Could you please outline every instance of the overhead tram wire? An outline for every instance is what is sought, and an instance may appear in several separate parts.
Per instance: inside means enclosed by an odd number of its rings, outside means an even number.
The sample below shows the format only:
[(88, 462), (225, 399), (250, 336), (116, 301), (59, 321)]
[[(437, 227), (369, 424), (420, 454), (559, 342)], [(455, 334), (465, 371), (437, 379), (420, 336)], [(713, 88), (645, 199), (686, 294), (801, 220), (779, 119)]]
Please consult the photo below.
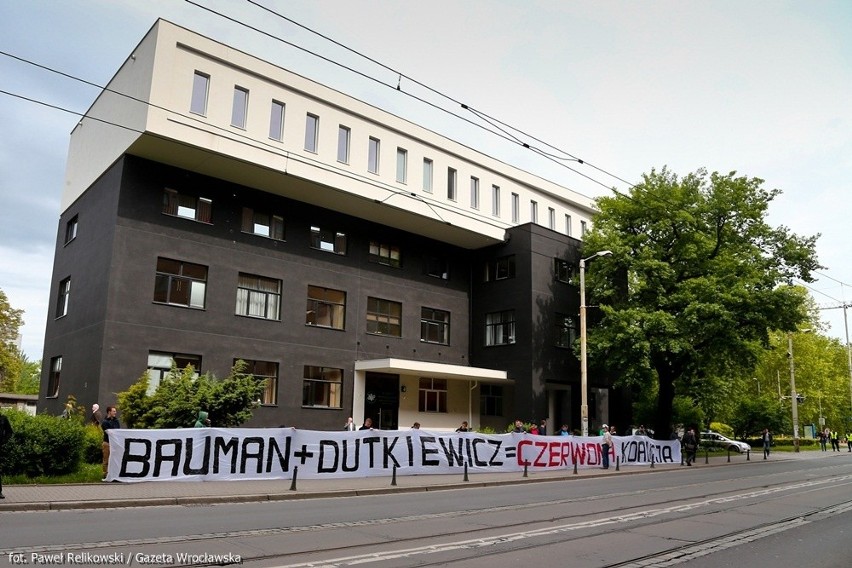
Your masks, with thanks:
[[(252, 0), (245, 1), (310, 33), (315, 35), (396, 75), (399, 79), (396, 86), (362, 72), (237, 19), (202, 5), (192, 0), (183, 0), (187, 3), (270, 38), (384, 86), (397, 91), (415, 100), (505, 140), (529, 150), (547, 159), (557, 165), (575, 173), (610, 191), (616, 195), (635, 202), (634, 197), (576, 170), (567, 165), (557, 157), (533, 147), (501, 129), (496, 131), (491, 128), (499, 128), (493, 122), (499, 123), (569, 157), (573, 161), (586, 165), (624, 183), (631, 189), (640, 191), (663, 204), (671, 206), (676, 204), (661, 196), (652, 194), (643, 188), (537, 138), (528, 134), (521, 130), (473, 109), (468, 105), (422, 82), (313, 29)], [(490, 126), (489, 128), (399, 87), (402, 78), (462, 108), (471, 112)], [(577, 190), (570, 190), (577, 194), (592, 200), (595, 199)]]

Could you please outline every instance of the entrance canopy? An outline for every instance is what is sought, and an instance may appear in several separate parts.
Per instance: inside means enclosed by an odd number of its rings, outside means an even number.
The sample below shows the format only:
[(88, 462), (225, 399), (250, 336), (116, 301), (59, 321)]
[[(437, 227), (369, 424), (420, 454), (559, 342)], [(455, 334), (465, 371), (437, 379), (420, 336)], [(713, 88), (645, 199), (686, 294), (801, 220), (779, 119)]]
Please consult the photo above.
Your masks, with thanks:
[(355, 361), (355, 371), (367, 371), (391, 374), (406, 375), (454, 380), (477, 381), (492, 383), (512, 382), (508, 377), (506, 371), (466, 366), (391, 358), (363, 360)]

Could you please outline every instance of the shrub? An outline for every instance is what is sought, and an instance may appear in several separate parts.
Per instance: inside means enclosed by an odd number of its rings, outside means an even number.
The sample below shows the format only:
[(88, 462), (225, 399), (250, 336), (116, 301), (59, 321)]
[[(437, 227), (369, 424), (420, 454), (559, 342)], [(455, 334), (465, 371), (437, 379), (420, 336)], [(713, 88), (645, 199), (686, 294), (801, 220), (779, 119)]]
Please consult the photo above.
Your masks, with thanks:
[(76, 471), (80, 465), (84, 442), (84, 427), (76, 420), (64, 420), (58, 417), (43, 414), (32, 416), (12, 410), (8, 416), (15, 434), (0, 457), (0, 468), (9, 475), (24, 474), (29, 476), (66, 474)]
[(710, 422), (710, 430), (711, 430), (729, 438), (733, 439), (735, 435), (734, 431), (732, 427), (724, 423), (718, 422)]
[(103, 441), (103, 432), (100, 427), (93, 424), (85, 425), (82, 455), (83, 463), (92, 464), (101, 464), (103, 457), (102, 443)]

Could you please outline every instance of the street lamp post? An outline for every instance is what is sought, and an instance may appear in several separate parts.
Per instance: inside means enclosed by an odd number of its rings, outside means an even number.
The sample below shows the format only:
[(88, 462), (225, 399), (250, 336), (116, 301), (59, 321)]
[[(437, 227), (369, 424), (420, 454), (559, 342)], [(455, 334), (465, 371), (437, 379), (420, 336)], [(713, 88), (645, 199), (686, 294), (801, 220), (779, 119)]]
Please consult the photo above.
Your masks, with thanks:
[[(795, 453), (800, 451), (798, 412), (798, 394), (796, 390), (795, 379), (795, 369), (793, 355), (793, 349), (792, 332), (788, 332), (788, 354), (790, 374), (791, 392), (790, 396), (791, 400), (791, 405), (793, 428), (793, 443)], [(811, 329), (804, 329), (800, 332), (807, 332)]]
[(587, 258), (580, 260), (579, 265), (580, 289), (580, 354), (581, 376), (581, 432), (584, 437), (589, 435), (588, 426), (589, 419), (588, 408), (587, 361), (587, 354), (586, 337), (587, 329), (585, 295), (585, 263), (599, 256), (608, 256), (613, 253), (608, 250), (603, 250)]

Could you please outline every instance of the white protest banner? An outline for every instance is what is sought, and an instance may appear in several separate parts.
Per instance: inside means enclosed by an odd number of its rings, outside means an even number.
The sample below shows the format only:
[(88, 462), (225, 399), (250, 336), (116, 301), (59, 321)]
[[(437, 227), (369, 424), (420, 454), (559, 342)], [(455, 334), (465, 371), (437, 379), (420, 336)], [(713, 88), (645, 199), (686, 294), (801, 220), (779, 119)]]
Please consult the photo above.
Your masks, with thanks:
[[(424, 430), (396, 431), (369, 430), (352, 432), (328, 432), (280, 428), (260, 429), (238, 428), (199, 428), (193, 429), (143, 430), (116, 429), (108, 431), (111, 449), (108, 480), (128, 482), (161, 480), (188, 481), (292, 479), (294, 467), (299, 467), (299, 477), (311, 479), (376, 476), (405, 475), (460, 473), (467, 464), (470, 472), (503, 472), (549, 470), (597, 467), (601, 465), (601, 437), (571, 437), (510, 434), (449, 433)], [(610, 461), (620, 460), (621, 465), (646, 465), (652, 463), (681, 463), (679, 441), (658, 441), (642, 436), (614, 437), (614, 447), (610, 449)]]

